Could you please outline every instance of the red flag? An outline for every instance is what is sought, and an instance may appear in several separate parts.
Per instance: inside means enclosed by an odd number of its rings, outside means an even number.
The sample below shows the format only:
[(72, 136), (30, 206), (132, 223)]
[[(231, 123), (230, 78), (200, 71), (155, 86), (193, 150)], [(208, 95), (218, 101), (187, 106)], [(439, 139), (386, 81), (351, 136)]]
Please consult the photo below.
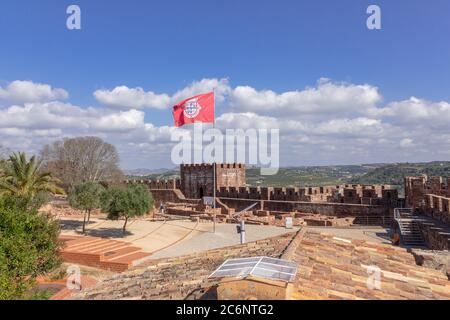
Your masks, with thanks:
[(215, 120), (214, 115), (214, 92), (209, 92), (211, 93), (202, 94), (189, 98), (180, 102), (173, 107), (173, 115), (176, 128), (177, 127), (197, 122), (214, 123)]

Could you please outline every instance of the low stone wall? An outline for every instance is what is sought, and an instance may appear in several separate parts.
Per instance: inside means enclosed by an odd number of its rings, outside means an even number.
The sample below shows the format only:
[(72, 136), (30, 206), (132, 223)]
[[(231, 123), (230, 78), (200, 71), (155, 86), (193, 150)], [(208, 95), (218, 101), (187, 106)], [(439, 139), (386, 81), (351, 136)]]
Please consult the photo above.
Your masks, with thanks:
[(151, 299), (196, 299), (215, 298), (214, 288), (218, 283), (218, 279), (208, 279), (209, 275), (227, 259), (234, 258), (261, 256), (280, 257), (291, 242), (296, 233), (291, 233), (280, 236), (234, 246), (205, 251), (183, 256), (148, 261), (135, 269), (105, 280), (101, 283), (78, 294), (75, 299)]
[(422, 209), (421, 212), (450, 226), (450, 198), (448, 198), (431, 194), (427, 194), (425, 197), (425, 205)]
[(441, 271), (445, 275), (446, 275), (450, 281), (450, 251), (444, 251), (413, 249), (411, 251), (416, 261), (417, 265), (426, 267)]
[(155, 201), (155, 207), (159, 207), (161, 203), (171, 202), (175, 203), (182, 202), (187, 202), (184, 196), (179, 189), (150, 189), (150, 191)]
[(258, 203), (252, 210), (262, 210), (288, 212), (294, 212), (296, 211), (304, 213), (317, 214), (340, 217), (361, 216), (368, 216), (372, 215), (379, 216), (386, 216), (390, 215), (390, 209), (382, 206), (349, 204), (333, 203), (322, 203), (300, 202), (266, 200), (236, 199), (232, 198), (220, 198), (221, 201), (229, 207), (233, 208), (237, 211), (242, 210), (256, 202)]
[(419, 223), (419, 227), (421, 231), (425, 241), (429, 249), (438, 250), (450, 250), (450, 227), (439, 226), (435, 223), (431, 222), (423, 221)]

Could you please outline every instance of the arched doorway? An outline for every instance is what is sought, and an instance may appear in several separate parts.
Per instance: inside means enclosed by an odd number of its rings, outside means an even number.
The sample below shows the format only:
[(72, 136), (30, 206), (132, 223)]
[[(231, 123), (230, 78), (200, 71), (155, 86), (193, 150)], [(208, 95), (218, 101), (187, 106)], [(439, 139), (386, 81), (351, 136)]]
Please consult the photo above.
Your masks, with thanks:
[(200, 199), (203, 199), (204, 195), (204, 192), (203, 187), (200, 187), (199, 190), (199, 195)]

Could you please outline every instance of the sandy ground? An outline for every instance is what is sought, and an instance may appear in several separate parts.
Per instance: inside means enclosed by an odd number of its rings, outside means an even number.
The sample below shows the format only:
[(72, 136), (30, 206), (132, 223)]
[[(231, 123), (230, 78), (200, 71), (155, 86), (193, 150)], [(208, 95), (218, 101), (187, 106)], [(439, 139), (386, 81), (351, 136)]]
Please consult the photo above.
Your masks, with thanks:
[[(87, 228), (87, 236), (107, 237), (128, 242), (139, 247), (144, 251), (153, 253), (150, 259), (154, 259), (189, 254), (222, 247), (235, 245), (240, 243), (240, 236), (236, 231), (236, 224), (216, 224), (216, 232), (214, 234), (212, 222), (198, 223), (187, 220), (151, 221), (142, 219), (129, 221), (126, 235), (122, 236), (122, 229), (123, 221), (111, 221), (99, 216), (92, 218)], [(379, 227), (354, 228), (308, 227), (313, 230), (333, 234), (338, 237), (350, 239), (356, 239), (380, 243), (390, 243), (388, 229)], [(251, 225), (246, 225), (246, 241), (250, 242), (295, 231), (298, 229), (286, 229), (282, 227)], [(63, 235), (81, 235), (82, 217), (61, 217), (60, 221)]]
[[(154, 221), (142, 220), (130, 220), (127, 227), (127, 233), (123, 237), (122, 232), (123, 221), (111, 221), (104, 218), (93, 217), (87, 227), (87, 236), (107, 237), (129, 242), (139, 247), (144, 251), (153, 253), (152, 258), (157, 258), (187, 254), (228, 246), (236, 245), (240, 243), (240, 237), (236, 230), (236, 225), (232, 224), (216, 224), (216, 232), (214, 233), (213, 224), (209, 222), (203, 223), (198, 223), (187, 220)], [(295, 231), (297, 229), (287, 229), (280, 227), (268, 226), (246, 225), (246, 240), (250, 242)], [(83, 218), (79, 217), (61, 217), (60, 220), (62, 234), (67, 235), (81, 235), (82, 225)]]
[[(212, 233), (212, 224), (207, 224), (203, 226), (207, 231), (198, 233), (194, 236), (186, 240), (158, 252), (151, 256), (154, 258), (158, 258), (175, 256), (189, 254), (193, 252), (197, 252), (228, 246), (236, 245), (240, 243), (240, 236), (236, 230), (236, 225), (232, 224), (220, 224), (216, 225), (216, 232)], [(251, 242), (295, 231), (299, 229), (288, 229), (280, 227), (270, 226), (248, 225), (246, 227), (246, 241)]]

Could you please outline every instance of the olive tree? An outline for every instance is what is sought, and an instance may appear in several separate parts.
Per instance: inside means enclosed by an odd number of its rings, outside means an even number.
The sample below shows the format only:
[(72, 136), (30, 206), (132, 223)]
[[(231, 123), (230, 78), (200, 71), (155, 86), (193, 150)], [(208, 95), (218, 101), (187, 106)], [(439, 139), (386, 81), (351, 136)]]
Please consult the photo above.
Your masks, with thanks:
[(136, 185), (138, 184), (127, 187), (112, 187), (105, 191), (102, 197), (102, 210), (108, 213), (108, 219), (115, 220), (122, 218), (125, 220), (122, 230), (125, 235), (127, 223), (129, 218), (138, 216), (142, 216), (148, 213), (153, 206), (153, 199), (147, 186), (143, 185)]
[(77, 185), (76, 185), (69, 194), (68, 201), (69, 199), (69, 204), (73, 207), (84, 211), (84, 216), (82, 232), (85, 233), (86, 229), (86, 220), (89, 224), (92, 210), (96, 209), (101, 207), (101, 197), (104, 191), (104, 187), (98, 183), (92, 182), (89, 182)]

